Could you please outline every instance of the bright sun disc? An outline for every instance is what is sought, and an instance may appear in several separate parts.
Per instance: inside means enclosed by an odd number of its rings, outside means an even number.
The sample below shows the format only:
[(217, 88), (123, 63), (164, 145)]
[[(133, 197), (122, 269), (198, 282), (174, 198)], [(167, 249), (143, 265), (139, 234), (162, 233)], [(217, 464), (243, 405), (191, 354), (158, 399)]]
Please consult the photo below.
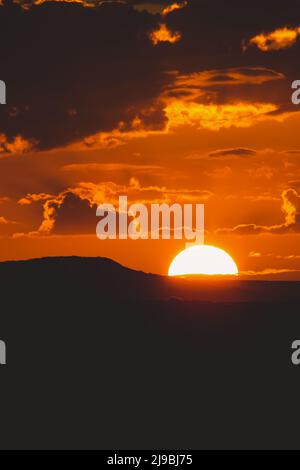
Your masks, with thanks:
[(223, 250), (209, 245), (196, 245), (188, 248), (183, 251), (176, 256), (170, 265), (168, 275), (171, 276), (198, 275), (234, 275), (238, 274), (238, 268), (231, 256)]

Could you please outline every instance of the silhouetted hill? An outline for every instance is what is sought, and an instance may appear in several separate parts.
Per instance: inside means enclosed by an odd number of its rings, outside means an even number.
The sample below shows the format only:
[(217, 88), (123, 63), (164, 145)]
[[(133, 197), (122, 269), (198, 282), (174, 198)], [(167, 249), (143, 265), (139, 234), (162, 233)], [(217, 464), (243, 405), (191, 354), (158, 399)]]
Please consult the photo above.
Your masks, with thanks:
[(291, 343), (300, 337), (299, 283), (289, 283), (219, 280), (170, 279), (127, 269), (107, 259), (47, 258), (39, 260), (0, 263), (1, 302), (0, 321), (0, 338), (7, 342), (7, 366), (0, 366), (1, 421), (0, 432), (0, 449), (52, 449), (216, 449), (299, 448), (299, 422), (300, 368), (291, 363)]
[(171, 298), (181, 300), (224, 302), (262, 301), (285, 301), (300, 300), (300, 282), (278, 281), (249, 281), (223, 277), (199, 277), (183, 279), (173, 278), (146, 273), (129, 269), (107, 258), (54, 257), (22, 261), (0, 262), (0, 276), (2, 285), (9, 289), (16, 285), (21, 289), (30, 289), (34, 286), (40, 290), (48, 289), (52, 286), (61, 291), (68, 291), (74, 294), (80, 291), (101, 294), (101, 297), (116, 297), (116, 290), (118, 298), (135, 299), (167, 300)]

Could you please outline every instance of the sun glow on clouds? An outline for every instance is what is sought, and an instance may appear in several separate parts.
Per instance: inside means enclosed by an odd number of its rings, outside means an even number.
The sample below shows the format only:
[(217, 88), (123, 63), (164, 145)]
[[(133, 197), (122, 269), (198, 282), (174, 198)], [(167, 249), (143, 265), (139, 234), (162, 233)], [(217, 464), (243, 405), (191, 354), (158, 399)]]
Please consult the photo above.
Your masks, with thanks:
[(160, 130), (156, 129), (149, 129), (142, 126), (138, 129), (122, 130), (122, 126), (109, 132), (100, 132), (87, 137), (82, 140), (69, 145), (67, 150), (76, 151), (90, 149), (116, 148), (134, 139), (142, 139), (154, 136), (161, 136), (170, 134), (177, 128), (181, 126), (188, 126), (193, 127), (199, 130), (203, 129), (213, 131), (217, 131), (221, 129), (227, 129), (232, 127), (243, 128), (251, 127), (258, 122), (269, 119), (281, 121), (287, 117), (288, 113), (281, 115), (270, 114), (278, 109), (276, 105), (269, 103), (254, 103), (242, 102), (230, 104), (202, 104), (191, 101), (186, 101), (182, 99), (168, 99), (165, 103), (163, 110), (166, 118), (166, 123)]
[[(26, 233), (16, 232), (12, 238), (49, 236), (54, 234), (58, 213), (70, 196), (75, 200), (80, 201), (85, 201), (95, 214), (95, 207), (104, 201), (117, 207), (119, 204), (119, 196), (126, 194), (132, 203), (141, 203), (146, 205), (155, 204), (173, 204), (175, 201), (181, 204), (196, 203), (210, 199), (214, 193), (209, 191), (200, 189), (192, 189), (183, 187), (177, 188), (156, 185), (143, 186), (136, 177), (131, 177), (128, 184), (118, 184), (114, 182), (104, 182), (100, 183), (82, 182), (76, 186), (68, 188), (57, 194), (43, 193), (30, 193), (20, 199), (17, 203), (21, 206), (28, 206), (35, 203), (41, 204), (43, 209), (43, 219), (36, 230)], [(110, 166), (108, 170), (113, 170)]]
[(155, 30), (150, 33), (150, 38), (153, 44), (157, 45), (162, 42), (170, 43), (172, 44), (178, 42), (181, 38), (181, 33), (177, 32), (173, 32), (169, 29), (165, 23), (161, 23), (163, 24), (160, 24), (158, 29)]
[(165, 16), (174, 11), (180, 9), (184, 8), (188, 3), (187, 1), (182, 1), (184, 2), (175, 2), (172, 4), (164, 8), (161, 13), (162, 16)]
[[(69, 145), (69, 150), (82, 150), (100, 148), (114, 148), (125, 144), (131, 140), (150, 137), (167, 135), (175, 131), (179, 126), (189, 126), (199, 130), (205, 130), (216, 131), (233, 127), (240, 128), (247, 128), (266, 120), (281, 122), (290, 116), (290, 112), (274, 113), (280, 109), (278, 104), (268, 102), (252, 101), (242, 99), (224, 103), (220, 102), (217, 91), (213, 94), (207, 89), (213, 85), (225, 87), (246, 84), (260, 85), (267, 82), (282, 80), (285, 75), (270, 69), (259, 67), (243, 67), (197, 72), (190, 74), (180, 74), (176, 71), (168, 72), (171, 78), (170, 82), (155, 99), (149, 108), (145, 107), (142, 114), (137, 110), (137, 115), (128, 123), (120, 122), (116, 128), (110, 131), (100, 132), (86, 137), (81, 141)], [(154, 116), (153, 122), (149, 124), (149, 116)]]
[(182, 99), (177, 99), (172, 98), (165, 100), (165, 105), (163, 109), (166, 119), (166, 123), (160, 130), (156, 129), (151, 130), (143, 127), (143, 124), (137, 129), (133, 128), (126, 131), (122, 131), (122, 126), (109, 132), (100, 132), (85, 138), (84, 140), (69, 145), (68, 149), (72, 151), (91, 149), (115, 148), (128, 142), (134, 139), (146, 138), (152, 136), (161, 136), (170, 134), (177, 128), (181, 126), (188, 126), (193, 127), (199, 130), (203, 129), (213, 131), (217, 131), (221, 129), (228, 129), (232, 127), (241, 128), (251, 127), (258, 122), (269, 119), (280, 121), (284, 120), (288, 115), (288, 113), (280, 115), (270, 114), (278, 109), (278, 106), (270, 103), (256, 103), (242, 102), (230, 104), (202, 104)]
[(229, 128), (233, 126), (245, 128), (253, 125), (255, 121), (266, 117), (267, 114), (276, 110), (278, 106), (267, 103), (247, 103), (243, 102), (232, 104), (200, 104), (192, 102), (186, 102), (182, 100), (173, 100), (165, 107), (165, 112), (168, 119), (170, 129), (184, 125), (194, 126), (200, 129), (219, 130), (222, 128)]
[(261, 51), (266, 52), (274, 50), (278, 50), (285, 49), (292, 47), (295, 43), (297, 39), (300, 34), (300, 27), (291, 28), (285, 27), (281, 28), (269, 33), (262, 33), (251, 38), (248, 45), (254, 45), (258, 47)]
[(29, 152), (31, 150), (33, 150), (35, 142), (31, 142), (23, 138), (22, 136), (18, 135), (13, 139), (10, 142), (4, 134), (0, 134), (0, 156), (4, 155), (5, 156), (11, 154), (21, 154)]

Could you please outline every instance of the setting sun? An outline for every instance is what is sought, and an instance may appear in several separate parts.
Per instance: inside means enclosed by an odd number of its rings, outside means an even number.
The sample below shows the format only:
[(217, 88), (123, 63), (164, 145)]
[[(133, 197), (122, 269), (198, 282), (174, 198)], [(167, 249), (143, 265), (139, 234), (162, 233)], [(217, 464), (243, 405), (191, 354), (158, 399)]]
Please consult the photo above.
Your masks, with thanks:
[(229, 254), (227, 254), (224, 250), (208, 245), (196, 245), (188, 248), (183, 251), (176, 256), (170, 265), (168, 275), (171, 276), (196, 275), (234, 275), (238, 274), (238, 269), (236, 264)]

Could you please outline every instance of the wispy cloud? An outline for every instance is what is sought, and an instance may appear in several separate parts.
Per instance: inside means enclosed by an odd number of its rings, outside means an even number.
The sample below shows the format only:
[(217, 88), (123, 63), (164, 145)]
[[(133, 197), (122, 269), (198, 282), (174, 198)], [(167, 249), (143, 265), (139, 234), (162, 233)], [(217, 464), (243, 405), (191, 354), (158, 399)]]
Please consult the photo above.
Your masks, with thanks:
[(216, 150), (212, 152), (209, 153), (209, 157), (215, 158), (230, 157), (239, 157), (246, 158), (255, 156), (257, 153), (257, 151), (252, 149), (246, 148), (236, 147), (238, 148), (233, 148)]

